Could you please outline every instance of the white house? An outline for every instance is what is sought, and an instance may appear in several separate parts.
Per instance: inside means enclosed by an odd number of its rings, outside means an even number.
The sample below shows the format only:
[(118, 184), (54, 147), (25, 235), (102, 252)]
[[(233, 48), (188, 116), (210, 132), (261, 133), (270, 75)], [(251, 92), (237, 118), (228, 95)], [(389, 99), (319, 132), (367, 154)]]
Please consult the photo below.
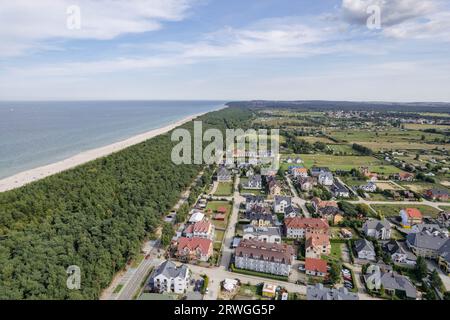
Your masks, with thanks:
[(372, 243), (369, 241), (365, 239), (360, 239), (356, 241), (355, 242), (355, 250), (359, 259), (369, 260), (374, 261), (376, 260), (376, 256), (375, 249)]
[(370, 182), (365, 185), (360, 186), (360, 189), (366, 192), (375, 192), (377, 189), (377, 187), (375, 183), (371, 182)]
[(281, 232), (279, 227), (256, 227), (252, 225), (248, 225), (244, 227), (243, 240), (256, 240), (268, 243), (281, 243)]
[(190, 275), (190, 271), (186, 265), (182, 265), (178, 268), (173, 262), (169, 261), (165, 261), (158, 267), (152, 275), (150, 279), (150, 283), (155, 290), (161, 292), (173, 292), (179, 294), (184, 294), (188, 286)]
[(275, 196), (274, 207), (274, 212), (277, 213), (282, 213), (284, 214), (287, 207), (291, 206), (291, 197), (277, 196)]
[(331, 172), (323, 172), (319, 174), (318, 179), (318, 183), (325, 186), (329, 186), (333, 185), (334, 181), (334, 180), (333, 176)]
[(379, 240), (386, 240), (390, 239), (391, 235), (391, 224), (385, 219), (382, 220), (382, 221), (374, 219), (370, 219), (365, 222), (363, 226), (363, 231), (366, 236), (378, 239)]

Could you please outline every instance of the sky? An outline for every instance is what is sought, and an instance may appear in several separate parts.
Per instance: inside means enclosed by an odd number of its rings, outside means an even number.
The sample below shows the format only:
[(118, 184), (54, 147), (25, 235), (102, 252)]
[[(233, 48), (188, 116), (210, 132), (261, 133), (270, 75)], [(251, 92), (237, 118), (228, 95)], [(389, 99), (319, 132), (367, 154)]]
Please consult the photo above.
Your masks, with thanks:
[(416, 101), (450, 101), (450, 0), (122, 0), (0, 0), (0, 100), (142, 100), (153, 99), (252, 100), (257, 99), (288, 100)]

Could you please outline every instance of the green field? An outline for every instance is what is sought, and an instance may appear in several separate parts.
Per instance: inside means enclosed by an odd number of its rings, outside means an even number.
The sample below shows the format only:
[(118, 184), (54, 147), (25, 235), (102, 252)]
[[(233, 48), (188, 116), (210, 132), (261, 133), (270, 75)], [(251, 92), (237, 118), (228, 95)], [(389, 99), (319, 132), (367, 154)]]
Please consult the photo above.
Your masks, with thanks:
[[(228, 219), (232, 209), (232, 205), (225, 201), (211, 201), (210, 203), (209, 201), (205, 210), (208, 216), (212, 221), (215, 227), (219, 229), (224, 229), (226, 228)], [(217, 211), (220, 207), (222, 207), (226, 208), (226, 214), (225, 212), (226, 217), (225, 221), (223, 221), (213, 220), (212, 217)], [(217, 234), (218, 230), (216, 230)]]
[(440, 211), (432, 207), (424, 205), (399, 205), (391, 204), (393, 205), (388, 205), (382, 204), (384, 205), (371, 205), (372, 208), (380, 214), (384, 216), (384, 217), (395, 216), (399, 216), (400, 210), (408, 207), (415, 208), (419, 209), (424, 216), (438, 217), (437, 216), (439, 212)]
[(216, 191), (214, 195), (219, 196), (231, 196), (233, 192), (233, 183), (231, 182), (220, 182)]
[(370, 170), (375, 173), (386, 174), (386, 175), (396, 173), (401, 171), (401, 170), (391, 165), (386, 165), (381, 161), (373, 157), (369, 156), (342, 156), (324, 155), (320, 154), (314, 155), (309, 154), (307, 155), (301, 155), (301, 157), (304, 161), (305, 166), (308, 168), (315, 166), (323, 167), (327, 167), (333, 171), (340, 170), (344, 170), (348, 171), (354, 168), (358, 169), (359, 167), (364, 166), (369, 166)]
[[(381, 131), (377, 132), (364, 130), (344, 130), (334, 131), (329, 134), (330, 136), (343, 142), (356, 143), (363, 145), (375, 151), (396, 149), (401, 150), (406, 150), (411, 149), (416, 150), (433, 149), (436, 147), (448, 149), (448, 146), (435, 144), (433, 139), (443, 139), (443, 136), (439, 134), (427, 133), (417, 130), (397, 130)], [(422, 136), (424, 136), (424, 140), (422, 140)]]

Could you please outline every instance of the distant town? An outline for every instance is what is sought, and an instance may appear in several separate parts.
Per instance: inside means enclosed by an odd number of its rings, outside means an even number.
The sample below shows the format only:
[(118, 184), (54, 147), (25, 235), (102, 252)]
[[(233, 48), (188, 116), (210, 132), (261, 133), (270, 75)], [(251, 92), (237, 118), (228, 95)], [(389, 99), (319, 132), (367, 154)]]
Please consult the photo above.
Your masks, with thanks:
[(280, 170), (269, 175), (261, 175), (262, 161), (238, 163), (223, 160), (219, 166), (206, 167), (183, 195), (151, 240), (147, 242), (138, 258), (130, 262), (123, 274), (117, 277), (103, 298), (108, 299), (171, 300), (440, 300), (450, 299), (450, 203), (449, 199), (450, 175), (450, 115), (445, 113), (341, 110), (305, 110), (291, 106), (277, 108), (254, 103), (249, 106), (253, 114), (249, 126), (255, 129), (280, 129)]

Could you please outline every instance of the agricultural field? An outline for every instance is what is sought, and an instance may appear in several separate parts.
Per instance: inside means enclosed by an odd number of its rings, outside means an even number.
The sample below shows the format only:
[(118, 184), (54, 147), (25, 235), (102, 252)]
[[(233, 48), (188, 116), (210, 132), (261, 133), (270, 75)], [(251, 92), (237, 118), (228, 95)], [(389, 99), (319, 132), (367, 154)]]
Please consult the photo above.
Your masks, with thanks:
[(310, 143), (321, 142), (325, 143), (326, 144), (334, 144), (334, 142), (326, 137), (318, 136), (299, 136), (298, 135), (297, 140), (304, 140)]
[(410, 190), (418, 193), (422, 193), (427, 190), (430, 189), (434, 188), (441, 189), (447, 189), (449, 192), (448, 188), (445, 187), (438, 184), (422, 182), (408, 182), (410, 183), (403, 182), (405, 183), (400, 183), (401, 185)]
[(381, 205), (371, 205), (372, 208), (379, 214), (385, 217), (399, 216), (400, 209), (401, 210), (405, 208), (410, 207), (411, 207), (419, 209), (424, 216), (426, 216), (437, 217), (439, 210), (433, 207), (428, 206), (424, 205), (409, 205), (387, 204), (383, 204)]
[(443, 140), (443, 135), (431, 133), (427, 133), (416, 130), (397, 130), (381, 131), (377, 132), (373, 131), (340, 130), (338, 131), (333, 131), (329, 133), (330, 136), (343, 142), (355, 143), (363, 145), (375, 151), (386, 150), (416, 150), (433, 149), (436, 147), (449, 150), (447, 145), (438, 144), (434, 143), (435, 139)]
[(395, 173), (401, 172), (401, 170), (391, 165), (387, 165), (382, 161), (370, 156), (338, 156), (318, 154), (313, 155), (309, 154), (307, 155), (300, 155), (304, 162), (306, 168), (310, 168), (314, 166), (318, 166), (329, 167), (333, 171), (340, 170), (344, 170), (349, 171), (354, 168), (358, 169), (359, 167), (364, 166), (368, 166), (371, 172), (387, 175)]
[[(445, 125), (427, 124), (414, 124), (410, 123), (412, 124), (404, 124), (405, 129), (416, 130), (420, 130), (433, 129), (442, 130), (442, 131), (446, 130), (450, 130), (450, 126), (449, 125)], [(448, 115), (449, 116), (450, 118), (450, 115)]]

